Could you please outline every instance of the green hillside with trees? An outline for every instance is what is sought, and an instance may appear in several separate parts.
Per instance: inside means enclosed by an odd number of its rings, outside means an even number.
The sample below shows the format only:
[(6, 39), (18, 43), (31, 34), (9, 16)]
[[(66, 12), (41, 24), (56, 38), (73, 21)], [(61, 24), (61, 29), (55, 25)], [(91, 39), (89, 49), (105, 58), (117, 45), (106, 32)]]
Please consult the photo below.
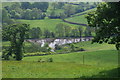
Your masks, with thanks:
[(119, 72), (120, 68), (119, 64), (120, 44), (120, 2), (101, 2), (103, 3), (97, 2), (3, 2), (2, 5), (2, 53), (0, 53), (2, 58), (2, 74), (3, 80), (7, 78), (11, 80), (14, 78), (23, 78), (27, 79), (40, 78), (69, 78), (73, 80), (77, 79), (98, 78), (106, 78), (110, 79), (114, 78), (116, 79), (120, 78)]

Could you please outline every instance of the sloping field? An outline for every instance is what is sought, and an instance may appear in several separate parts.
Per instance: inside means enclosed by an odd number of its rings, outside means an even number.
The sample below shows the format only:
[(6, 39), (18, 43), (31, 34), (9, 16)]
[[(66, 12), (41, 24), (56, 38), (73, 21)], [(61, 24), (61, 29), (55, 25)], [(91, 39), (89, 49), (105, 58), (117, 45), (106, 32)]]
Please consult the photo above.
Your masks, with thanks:
[(75, 25), (63, 22), (61, 19), (46, 19), (42, 20), (17, 20), (24, 23), (30, 24), (30, 26), (31, 28), (36, 27), (40, 27), (43, 31), (45, 28), (50, 30), (53, 31), (54, 31), (57, 24), (62, 23), (68, 25), (72, 27), (77, 27), (77, 25)]
[[(85, 49), (88, 49), (88, 51), (80, 52), (76, 52), (65, 54), (59, 54), (43, 56), (25, 57), (24, 57), (22, 61), (3, 61), (3, 69), (2, 67), (3, 77), (6, 78), (82, 78), (80, 77), (84, 78), (99, 77), (97, 78), (103, 77), (108, 78), (113, 77), (117, 77), (118, 73), (117, 72), (118, 58), (118, 54), (113, 45), (109, 45), (107, 48), (108, 44), (102, 44), (100, 47), (100, 44), (94, 44), (90, 46), (90, 42), (82, 42), (81, 45), (84, 46)], [(45, 60), (49, 58), (52, 58), (53, 60), (53, 62), (44, 62), (42, 63), (37, 61), (40, 59), (41, 59)], [(76, 45), (76, 46), (81, 44), (79, 43), (74, 45)], [(93, 47), (95, 50), (92, 49)], [(84, 55), (84, 60), (83, 58)], [(91, 48), (91, 51), (90, 49)]]
[(87, 21), (87, 19), (85, 17), (87, 13), (91, 12), (96, 10), (96, 8), (92, 9), (76, 14), (71, 17), (64, 19), (67, 21), (78, 23), (84, 24), (88, 24)]

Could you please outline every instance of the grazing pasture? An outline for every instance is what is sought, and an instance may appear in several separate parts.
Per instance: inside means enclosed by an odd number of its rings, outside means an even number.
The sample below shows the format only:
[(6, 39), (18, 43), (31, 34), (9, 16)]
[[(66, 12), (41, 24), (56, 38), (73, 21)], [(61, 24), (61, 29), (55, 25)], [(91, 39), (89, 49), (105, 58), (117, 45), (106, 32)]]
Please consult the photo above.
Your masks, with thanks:
[(30, 26), (31, 28), (36, 27), (40, 27), (42, 30), (47, 29), (53, 31), (55, 31), (55, 28), (57, 24), (62, 23), (68, 25), (72, 27), (77, 27), (77, 25), (66, 23), (64, 22), (60, 19), (47, 19), (49, 18), (42, 20), (17, 20), (24, 23), (30, 24)]
[[(40, 56), (24, 57), (22, 61), (5, 61), (1, 62), (3, 63), (2, 73), (3, 71), (3, 78), (79, 78), (84, 77), (82, 78), (89, 77), (109, 77), (117, 77), (117, 73), (115, 70), (117, 69), (118, 61), (118, 54), (113, 45), (105, 44), (90, 44), (90, 42), (82, 42), (74, 44), (77, 46), (81, 44), (81, 46), (87, 51), (79, 52), (73, 52), (65, 54), (56, 54), (52, 55)], [(46, 60), (49, 58), (52, 58), (53, 60), (53, 62), (38, 62), (39, 59)], [(109, 71), (113, 70), (115, 75), (109, 76), (114, 73), (112, 73)], [(83, 61), (83, 54), (84, 56), (84, 64)], [(108, 46), (110, 47), (107, 47)]]
[(79, 13), (76, 14), (71, 17), (65, 19), (66, 21), (78, 23), (84, 24), (88, 24), (87, 21), (88, 20), (84, 17), (88, 14), (86, 13), (92, 12), (96, 10), (96, 8), (92, 9)]

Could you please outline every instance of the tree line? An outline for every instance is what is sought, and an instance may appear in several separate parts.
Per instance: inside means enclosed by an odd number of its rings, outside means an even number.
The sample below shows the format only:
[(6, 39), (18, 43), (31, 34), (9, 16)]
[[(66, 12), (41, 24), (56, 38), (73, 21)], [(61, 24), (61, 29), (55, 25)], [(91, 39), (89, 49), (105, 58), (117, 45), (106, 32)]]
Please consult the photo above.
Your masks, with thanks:
[[(62, 2), (55, 2), (51, 3), (45, 2), (36, 2), (32, 3), (28, 2), (16, 2), (10, 6), (6, 6), (4, 7), (2, 13), (4, 14), (2, 15), (7, 14), (9, 18), (14, 19), (25, 19), (29, 20), (44, 19), (46, 17), (51, 18), (55, 18), (53, 19), (65, 17), (71, 17), (69, 16), (77, 13), (82, 12), (89, 9), (94, 8), (96, 7), (96, 3), (92, 4), (92, 5), (88, 3), (78, 3), (81, 5), (77, 5), (75, 6), (71, 4), (69, 4)], [(49, 10), (49, 6), (51, 7)], [(60, 10), (59, 12), (56, 10)], [(48, 12), (49, 11), (51, 12)]]
[(35, 27), (30, 29), (28, 35), (27, 39), (28, 38), (32, 39), (47, 38), (71, 38), (69, 37), (74, 38), (79, 38), (83, 36), (83, 35), (86, 36), (92, 36), (92, 31), (90, 27), (86, 27), (85, 31), (81, 26), (73, 28), (65, 24), (60, 23), (56, 25), (55, 30), (56, 31), (52, 31), (46, 28), (43, 29), (43, 31), (40, 27), (36, 27), (35, 29)]
[(3, 10), (3, 15), (6, 14), (11, 18), (14, 19), (26, 19), (30, 20), (39, 19), (44, 19), (45, 15), (46, 17), (45, 13), (49, 5), (48, 2), (37, 2), (33, 3), (27, 2), (20, 2), (22, 3), (17, 2), (15, 3), (10, 6), (6, 6), (3, 8), (4, 12)]
[[(74, 28), (73, 26), (73, 28), (67, 25), (60, 23), (56, 25), (55, 30), (56, 31), (52, 31), (46, 28), (43, 29), (43, 31), (40, 27), (36, 27), (29, 29), (29, 30), (26, 35), (25, 34), (26, 39), (32, 39), (47, 38), (79, 38), (83, 36), (89, 37), (87, 36), (92, 36), (92, 31), (90, 27), (86, 27), (85, 31), (81, 26), (79, 26)], [(8, 36), (7, 38), (5, 34), (4, 34), (2, 39), (6, 41), (8, 40)], [(3, 27), (3, 32), (6, 28)]]

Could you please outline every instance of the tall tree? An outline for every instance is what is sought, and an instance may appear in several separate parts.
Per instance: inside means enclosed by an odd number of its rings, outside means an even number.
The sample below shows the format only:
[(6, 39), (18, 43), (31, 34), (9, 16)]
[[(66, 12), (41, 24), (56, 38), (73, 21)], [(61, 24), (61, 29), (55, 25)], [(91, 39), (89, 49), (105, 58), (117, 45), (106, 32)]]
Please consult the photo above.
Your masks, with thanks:
[(45, 38), (50, 38), (51, 34), (49, 30), (48, 29), (44, 29), (44, 34)]
[(92, 13), (89, 13), (87, 17), (88, 22), (89, 26), (93, 27), (97, 27), (96, 35), (93, 40), (93, 42), (102, 43), (104, 42), (114, 44), (116, 45), (116, 49), (119, 50), (120, 50), (120, 2), (116, 2), (112, 3), (111, 2), (107, 3), (102, 3), (98, 6), (96, 11)]
[(79, 26), (78, 28), (80, 40), (81, 42), (82, 40), (81, 37), (82, 39), (82, 34), (83, 30), (81, 26)]
[(64, 29), (65, 37), (69, 37), (70, 35), (71, 27), (67, 25), (64, 25)]
[(65, 33), (64, 28), (64, 24), (60, 23), (58, 24), (57, 24), (55, 28), (57, 36), (58, 37), (64, 37), (64, 31)]
[(88, 36), (92, 36), (91, 29), (88, 25), (85, 30), (85, 33), (84, 31), (86, 38)]
[(8, 56), (14, 54), (17, 61), (18, 60), (22, 60), (23, 55), (22, 52), (23, 43), (24, 41), (26, 32), (29, 30), (29, 25), (28, 24), (24, 24), (19, 23), (15, 24), (9, 25), (3, 28), (3, 35), (9, 39), (7, 40), (9, 40), (11, 45), (6, 56)]
[(75, 28), (71, 30), (71, 37), (78, 37), (79, 35), (78, 29), (76, 28)]
[(29, 30), (30, 37), (34, 39), (37, 39), (41, 37), (42, 36), (42, 32), (40, 28), (41, 27), (36, 27), (38, 28), (33, 28)]

